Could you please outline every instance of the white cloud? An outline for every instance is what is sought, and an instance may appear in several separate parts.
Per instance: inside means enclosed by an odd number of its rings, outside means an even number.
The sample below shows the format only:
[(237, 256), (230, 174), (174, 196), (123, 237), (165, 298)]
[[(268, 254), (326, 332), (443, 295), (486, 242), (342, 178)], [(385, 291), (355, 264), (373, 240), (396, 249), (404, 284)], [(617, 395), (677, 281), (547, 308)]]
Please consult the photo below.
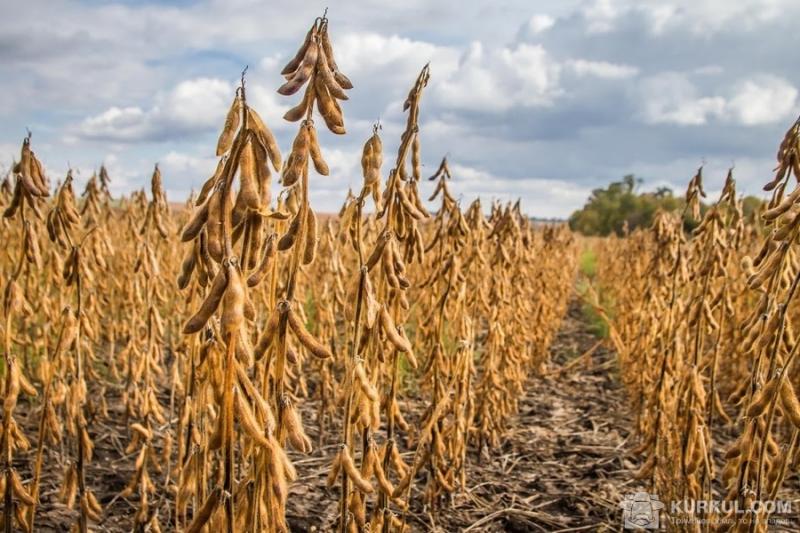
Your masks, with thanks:
[(650, 122), (655, 124), (662, 123), (672, 123), (680, 125), (699, 125), (706, 124), (710, 118), (722, 115), (725, 109), (725, 100), (721, 97), (706, 97), (682, 99), (679, 97), (675, 99), (668, 98), (658, 99), (649, 105), (646, 112)]
[(154, 105), (149, 109), (145, 110), (138, 106), (120, 107), (114, 106), (97, 115), (86, 118), (74, 129), (74, 135), (84, 138), (120, 142), (133, 142), (166, 139), (175, 131), (187, 133), (219, 126), (233, 98), (233, 88), (231, 84), (222, 80), (211, 78), (198, 78), (181, 82), (167, 94), (156, 97)]
[(648, 31), (657, 36), (670, 31), (688, 30), (697, 35), (707, 35), (730, 29), (750, 31), (782, 17), (797, 16), (800, 12), (800, 7), (795, 0), (739, 0), (734, 2), (727, 0), (670, 0), (666, 2), (631, 0), (595, 0), (580, 9), (587, 31), (591, 34), (615, 32), (624, 17), (634, 17), (644, 22)]
[(0, 179), (4, 178), (6, 173), (10, 169), (13, 159), (19, 158), (20, 146), (9, 143), (0, 143)]
[(192, 189), (197, 192), (202, 185), (215, 171), (218, 161), (217, 157), (202, 157), (179, 151), (172, 150), (158, 158), (158, 164), (164, 178), (165, 186), (168, 196), (175, 201), (183, 201)]
[(271, 54), (273, 55), (266, 56), (261, 59), (259, 63), (259, 70), (267, 72), (273, 72), (279, 70), (283, 67), (282, 61), (286, 58), (281, 54)]
[(357, 88), (362, 84), (368, 84), (374, 81), (381, 81), (383, 85), (390, 86), (396, 83), (400, 84), (403, 92), (407, 91), (408, 87), (423, 66), (428, 62), (432, 63), (436, 76), (440, 77), (447, 76), (457, 67), (458, 51), (451, 47), (435, 45), (429, 42), (411, 39), (395, 35), (383, 35), (372, 32), (352, 32), (344, 35), (335, 43), (336, 62), (351, 79)]
[(663, 33), (674, 19), (679, 9), (674, 5), (654, 5), (646, 7), (644, 12), (650, 26), (651, 31), (658, 36)]
[[(330, 213), (338, 212), (344, 201), (348, 189), (358, 192), (363, 182), (360, 163), (361, 148), (335, 149), (323, 147), (323, 157), (330, 167), (330, 176), (321, 176), (312, 170), (310, 176), (310, 201), (315, 210), (319, 212)], [(385, 176), (388, 171), (385, 162), (383, 171)], [(384, 153), (384, 161), (388, 154)]]
[(162, 170), (170, 171), (176, 173), (199, 173), (206, 176), (203, 181), (211, 175), (216, 167), (218, 159), (214, 157), (198, 157), (172, 150), (165, 154), (159, 161)]
[(707, 124), (712, 118), (749, 126), (774, 123), (789, 119), (795, 111), (798, 93), (797, 89), (784, 79), (770, 75), (757, 75), (752, 78), (735, 83), (733, 90), (720, 94), (701, 96), (697, 88), (683, 73), (665, 73), (648, 78), (641, 84), (640, 91), (642, 117), (646, 123), (655, 124), (667, 123), (696, 126)]
[(516, 106), (529, 107), (550, 106), (556, 97), (562, 93), (559, 83), (561, 67), (541, 45), (520, 44), (513, 48), (505, 47), (486, 52), (481, 42), (473, 42), (462, 58), (458, 69), (451, 77), (436, 84), (435, 90), (441, 104), (446, 107), (495, 112), (507, 110)]
[(651, 124), (671, 123), (681, 125), (699, 125), (706, 124), (710, 118), (724, 114), (726, 103), (723, 97), (707, 97), (699, 96), (696, 88), (685, 75), (677, 73), (665, 73), (645, 79), (640, 88), (641, 108), (642, 117), (645, 122)]
[(85, 119), (81, 124), (78, 130), (78, 134), (86, 138), (95, 138), (121, 140), (139, 140), (150, 131), (151, 125), (146, 122), (146, 112), (138, 107), (129, 107), (121, 108), (114, 106), (99, 114)]
[(538, 14), (531, 17), (528, 22), (528, 28), (532, 34), (538, 34), (543, 32), (553, 27), (555, 23), (555, 19), (549, 15), (543, 14)]
[(360, 150), (325, 149), (323, 152), (323, 157), (330, 167), (330, 175), (326, 177), (318, 177), (319, 180), (341, 180), (350, 186), (355, 187), (359, 187), (362, 183), (362, 171), (360, 158), (361, 154)]
[(223, 80), (211, 78), (198, 78), (181, 82), (168, 94), (163, 103), (158, 104), (162, 109), (162, 113), (172, 121), (187, 127), (204, 127), (210, 125), (217, 125), (220, 119), (224, 116), (233, 99), (233, 88), (231, 84)]
[(785, 120), (791, 117), (795, 110), (798, 93), (797, 89), (785, 80), (774, 76), (758, 76), (753, 79), (742, 82), (736, 87), (728, 105), (729, 110), (735, 119), (745, 125), (767, 124)]
[(586, 5), (583, 9), (582, 13), (587, 22), (587, 28), (590, 33), (606, 33), (613, 30), (615, 22), (623, 11), (615, 0), (595, 0), (593, 3)]
[(273, 131), (288, 130), (288, 129), (295, 130), (297, 125), (284, 121), (283, 116), (290, 107), (296, 104), (292, 99), (280, 96), (276, 92), (274, 88), (266, 86), (261, 83), (247, 83), (247, 93), (248, 105), (252, 106), (263, 120), (268, 128)]
[(651, 21), (653, 31), (664, 29), (667, 25), (672, 29), (687, 27), (696, 33), (716, 32), (732, 26), (749, 29), (782, 16), (787, 16), (791, 12), (797, 12), (797, 3), (790, 0), (740, 0), (733, 2), (726, 0), (671, 0), (670, 5), (637, 3), (636, 8), (642, 10)]
[(580, 59), (575, 60), (570, 60), (566, 62), (566, 66), (579, 77), (586, 76), (592, 76), (607, 79), (625, 79), (633, 77), (638, 74), (639, 70), (635, 67), (628, 65), (615, 64), (603, 61), (591, 61)]

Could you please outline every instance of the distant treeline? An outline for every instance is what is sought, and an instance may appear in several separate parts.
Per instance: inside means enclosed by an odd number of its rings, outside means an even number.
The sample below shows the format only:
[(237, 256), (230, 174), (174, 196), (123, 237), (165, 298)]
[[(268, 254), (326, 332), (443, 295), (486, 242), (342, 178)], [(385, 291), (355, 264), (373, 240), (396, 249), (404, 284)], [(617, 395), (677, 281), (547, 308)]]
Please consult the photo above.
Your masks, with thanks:
[[(574, 212), (569, 219), (570, 229), (586, 235), (604, 236), (614, 233), (621, 236), (627, 223), (627, 228), (631, 231), (638, 227), (646, 227), (650, 225), (657, 210), (661, 209), (671, 211), (682, 210), (685, 204), (683, 198), (674, 195), (672, 190), (667, 187), (662, 187), (653, 192), (637, 192), (637, 186), (642, 182), (632, 175), (626, 175), (621, 181), (613, 182), (607, 187), (594, 189), (583, 208)], [(762, 205), (762, 200), (753, 196), (748, 196), (743, 199), (744, 216), (749, 218)], [(684, 220), (684, 224), (687, 229), (691, 229), (698, 223), (687, 216)]]

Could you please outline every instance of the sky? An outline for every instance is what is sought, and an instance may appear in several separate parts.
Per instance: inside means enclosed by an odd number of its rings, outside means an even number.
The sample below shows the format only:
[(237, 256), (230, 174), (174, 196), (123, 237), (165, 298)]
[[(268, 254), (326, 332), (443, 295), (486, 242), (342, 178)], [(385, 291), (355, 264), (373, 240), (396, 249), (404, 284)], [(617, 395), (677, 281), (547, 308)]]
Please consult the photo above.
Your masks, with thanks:
[(761, 187), (769, 179), (778, 143), (799, 112), (800, 71), (795, 64), (800, 35), (794, 25), (800, 11), (797, 0), (497, 0), (491, 1), (369, 0), (346, 2), (217, 0), (152, 2), (86, 0), (0, 1), (0, 172), (8, 168), (28, 128), (33, 134), (33, 147), (53, 183), (73, 167), (80, 185), (103, 163), (110, 171), (113, 193), (120, 194), (145, 187), (157, 161), (170, 201), (182, 201), (215, 171), (214, 148), (242, 68), (247, 65), (248, 102), (260, 113), (287, 155), (298, 124), (282, 121), (282, 114), (300, 99), (276, 94), (283, 80), (279, 72), (301, 43), (313, 20), (328, 6), (329, 29), (339, 67), (355, 84), (343, 106), (347, 135), (337, 136), (320, 129), (320, 141), (332, 175), (311, 177), (311, 202), (318, 211), (338, 211), (348, 188), (361, 186), (360, 152), (376, 121), (381, 121), (387, 174), (404, 124), (402, 103), (419, 70), (430, 61), (431, 77), (420, 107), (423, 172), (432, 174), (445, 154), (453, 172), (452, 190), (465, 201), (521, 198), (526, 212), (538, 217), (565, 217), (582, 206), (591, 191), (631, 172), (642, 179), (644, 190), (668, 185), (680, 194), (698, 166), (704, 163), (706, 188), (712, 194), (721, 188), (727, 168), (733, 165), (740, 192), (762, 196)]

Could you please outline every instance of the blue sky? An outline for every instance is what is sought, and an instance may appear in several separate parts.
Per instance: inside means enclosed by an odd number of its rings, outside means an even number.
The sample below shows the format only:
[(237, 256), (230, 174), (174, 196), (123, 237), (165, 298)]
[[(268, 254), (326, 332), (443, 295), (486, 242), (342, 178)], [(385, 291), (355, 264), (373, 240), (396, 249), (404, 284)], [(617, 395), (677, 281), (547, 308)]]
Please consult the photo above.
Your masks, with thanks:
[(382, 120), (385, 150), (394, 153), (403, 123), (401, 102), (420, 68), (430, 60), (433, 74), (422, 104), (423, 163), (432, 172), (446, 153), (454, 170), (454, 188), (465, 198), (522, 198), (529, 214), (562, 217), (581, 206), (591, 190), (631, 172), (644, 179), (646, 189), (668, 184), (680, 192), (697, 166), (705, 161), (707, 189), (717, 191), (731, 163), (741, 191), (757, 194), (770, 175), (778, 142), (798, 113), (799, 72), (793, 64), (800, 39), (793, 25), (800, 12), (800, 2), (789, 0), (668, 0), (662, 1), (602, 0), (458, 2), (454, 1), (266, 2), (227, 0), (153, 2), (57, 1), (0, 2), (6, 5), (0, 23), (0, 169), (8, 167), (28, 127), (32, 130), (34, 147), (53, 181), (63, 176), (69, 164), (79, 171), (79, 183), (102, 163), (108, 165), (117, 194), (144, 187), (155, 162), (160, 162), (169, 198), (179, 202), (214, 171), (216, 139), (241, 69), (248, 64), (248, 96), (287, 152), (296, 126), (280, 119), (298, 97), (279, 97), (280, 69), (301, 42), (311, 22), (327, 6), (337, 63), (356, 85), (344, 107), (347, 136), (321, 134), (324, 153), (332, 169), (331, 176), (312, 179), (312, 202), (319, 210), (336, 211), (349, 186), (360, 185), (360, 150), (375, 120)]

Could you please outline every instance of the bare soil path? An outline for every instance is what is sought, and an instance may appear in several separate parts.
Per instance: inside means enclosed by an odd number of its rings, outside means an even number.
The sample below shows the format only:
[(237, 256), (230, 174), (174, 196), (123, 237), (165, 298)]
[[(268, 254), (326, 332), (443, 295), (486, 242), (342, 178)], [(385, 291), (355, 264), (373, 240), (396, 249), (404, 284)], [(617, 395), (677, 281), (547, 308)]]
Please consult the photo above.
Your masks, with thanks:
[(577, 301), (573, 301), (551, 348), (551, 362), (546, 376), (531, 376), (518, 415), (510, 424), (512, 428), (501, 450), (495, 450), (491, 458), (471, 465), (468, 494), (455, 495), (452, 513), (437, 522), (439, 531), (525, 532), (530, 531), (616, 531), (621, 529), (621, 511), (619, 503), (636, 482), (631, 478), (637, 467), (626, 455), (631, 418), (617, 374), (615, 355), (598, 342)]

